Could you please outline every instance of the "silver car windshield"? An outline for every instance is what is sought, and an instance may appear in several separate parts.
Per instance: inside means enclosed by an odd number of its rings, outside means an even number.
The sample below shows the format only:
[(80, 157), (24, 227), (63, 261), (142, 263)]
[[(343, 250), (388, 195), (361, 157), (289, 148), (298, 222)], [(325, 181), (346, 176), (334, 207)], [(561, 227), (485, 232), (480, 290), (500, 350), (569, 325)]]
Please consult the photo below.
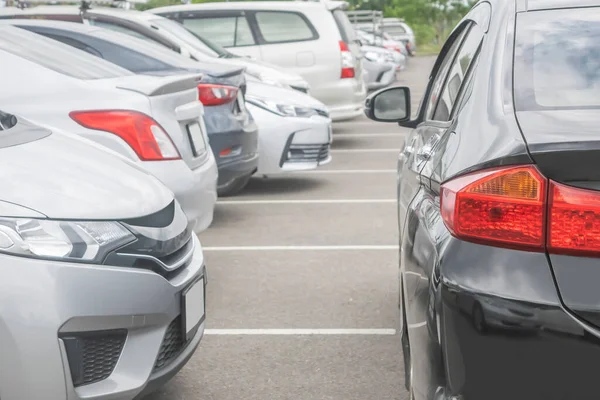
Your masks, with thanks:
[(83, 51), (73, 49), (72, 47), (19, 28), (10, 26), (2, 26), (0, 30), (0, 49), (65, 75), (79, 79), (88, 80), (114, 78), (123, 76), (134, 75), (130, 71), (98, 58)]
[(518, 15), (515, 51), (514, 76), (514, 89), (516, 109), (520, 111), (571, 109), (600, 109), (600, 7), (563, 10), (537, 11)]

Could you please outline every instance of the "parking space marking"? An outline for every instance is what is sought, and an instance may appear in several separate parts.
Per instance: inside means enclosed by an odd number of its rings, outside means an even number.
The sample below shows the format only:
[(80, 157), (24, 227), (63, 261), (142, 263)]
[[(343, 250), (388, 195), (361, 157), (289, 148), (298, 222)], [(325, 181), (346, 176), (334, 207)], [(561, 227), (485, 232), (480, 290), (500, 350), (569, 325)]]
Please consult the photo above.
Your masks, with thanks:
[(274, 204), (366, 204), (389, 203), (395, 203), (397, 199), (319, 199), (315, 200), (308, 199), (304, 200), (232, 200), (218, 201), (218, 205), (251, 205)]
[(427, 323), (425, 320), (424, 322), (409, 324), (407, 324), (407, 327), (410, 329), (414, 329), (422, 327), (424, 327)]
[(340, 245), (324, 245), (322, 246), (214, 246), (202, 247), (202, 251), (354, 251), (361, 250), (359, 251), (368, 250), (399, 250), (399, 245), (350, 245), (346, 246)]
[(391, 152), (398, 153), (402, 150), (400, 149), (390, 148), (392, 149), (383, 148), (371, 149), (366, 148), (362, 149), (334, 149), (330, 150), (330, 153), (368, 153), (387, 152)]
[(396, 329), (205, 329), (204, 334), (207, 335), (396, 335)]
[(371, 169), (357, 170), (355, 169), (351, 170), (319, 169), (314, 170), (300, 171), (295, 171), (294, 174), (350, 174), (363, 173), (367, 174), (372, 173), (397, 173), (396, 169)]

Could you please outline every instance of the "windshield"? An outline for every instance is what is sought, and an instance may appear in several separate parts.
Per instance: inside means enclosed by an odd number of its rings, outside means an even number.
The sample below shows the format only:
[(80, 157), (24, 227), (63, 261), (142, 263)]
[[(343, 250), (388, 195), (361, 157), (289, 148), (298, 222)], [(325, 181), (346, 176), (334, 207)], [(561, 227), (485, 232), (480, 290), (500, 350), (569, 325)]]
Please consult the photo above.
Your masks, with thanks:
[(207, 39), (202, 37), (187, 29), (181, 24), (175, 21), (165, 18), (158, 19), (152, 19), (151, 23), (156, 25), (170, 32), (189, 45), (201, 52), (212, 57), (227, 58), (233, 57), (233, 55), (222, 47), (216, 44), (211, 42)]
[(578, 109), (600, 108), (600, 8), (586, 8), (582, 9), (540, 11), (518, 14), (515, 53), (514, 76), (514, 91), (517, 111), (536, 110)]

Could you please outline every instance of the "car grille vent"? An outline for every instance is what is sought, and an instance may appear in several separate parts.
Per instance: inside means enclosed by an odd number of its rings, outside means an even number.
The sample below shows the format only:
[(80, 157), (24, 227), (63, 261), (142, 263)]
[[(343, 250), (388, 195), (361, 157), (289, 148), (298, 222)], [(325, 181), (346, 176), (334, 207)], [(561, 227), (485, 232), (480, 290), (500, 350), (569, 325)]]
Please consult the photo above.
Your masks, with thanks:
[(114, 331), (90, 332), (70, 334), (61, 337), (65, 345), (66, 350), (74, 386), (76, 387), (90, 384), (98, 382), (108, 378), (113, 371), (118, 361), (124, 346), (127, 335), (127, 330), (116, 330)]

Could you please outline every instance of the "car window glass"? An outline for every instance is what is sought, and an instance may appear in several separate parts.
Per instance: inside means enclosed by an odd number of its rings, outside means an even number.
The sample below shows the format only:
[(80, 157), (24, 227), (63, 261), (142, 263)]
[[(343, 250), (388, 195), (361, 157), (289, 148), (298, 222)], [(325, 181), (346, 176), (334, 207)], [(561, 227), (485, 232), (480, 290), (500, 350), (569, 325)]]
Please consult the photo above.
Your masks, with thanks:
[(349, 43), (353, 42), (357, 39), (354, 27), (353, 27), (346, 14), (340, 9), (337, 9), (332, 12), (342, 39), (345, 43)]
[(450, 46), (444, 57), (439, 65), (439, 67), (435, 77), (431, 85), (431, 89), (426, 103), (425, 116), (426, 120), (431, 120), (438, 100), (440, 95), (443, 83), (458, 49), (468, 29), (468, 27), (463, 26), (462, 30), (454, 39), (452, 43), (448, 43), (444, 46)]
[(251, 45), (255, 44), (247, 19), (243, 16), (234, 16), (230, 17), (218, 17), (196, 18), (187, 18), (182, 21), (185, 27), (196, 34), (204, 36), (221, 46), (228, 47)]
[[(100, 52), (96, 49), (89, 46), (84, 43), (69, 37), (63, 35), (47, 33), (39, 33), (46, 37), (59, 41), (63, 43), (84, 51), (97, 57), (104, 58)], [(27, 26), (21, 27), (30, 31)]]
[(306, 20), (299, 13), (285, 12), (274, 12), (258, 11), (255, 15), (258, 26), (264, 40), (271, 43), (278, 42), (299, 41), (312, 39), (314, 35)]
[(81, 51), (76, 51), (62, 43), (19, 28), (6, 26), (0, 32), (0, 49), (62, 74), (84, 80), (111, 78), (132, 75), (129, 71), (109, 62)]
[(462, 84), (472, 62), (483, 38), (483, 32), (474, 24), (468, 34), (449, 69), (449, 73), (435, 112), (432, 120), (443, 121), (448, 121)]
[(518, 111), (532, 111), (578, 109), (600, 109), (600, 7), (578, 9), (537, 11), (528, 15), (518, 15), (515, 49), (514, 78), (514, 88), (515, 106)]

